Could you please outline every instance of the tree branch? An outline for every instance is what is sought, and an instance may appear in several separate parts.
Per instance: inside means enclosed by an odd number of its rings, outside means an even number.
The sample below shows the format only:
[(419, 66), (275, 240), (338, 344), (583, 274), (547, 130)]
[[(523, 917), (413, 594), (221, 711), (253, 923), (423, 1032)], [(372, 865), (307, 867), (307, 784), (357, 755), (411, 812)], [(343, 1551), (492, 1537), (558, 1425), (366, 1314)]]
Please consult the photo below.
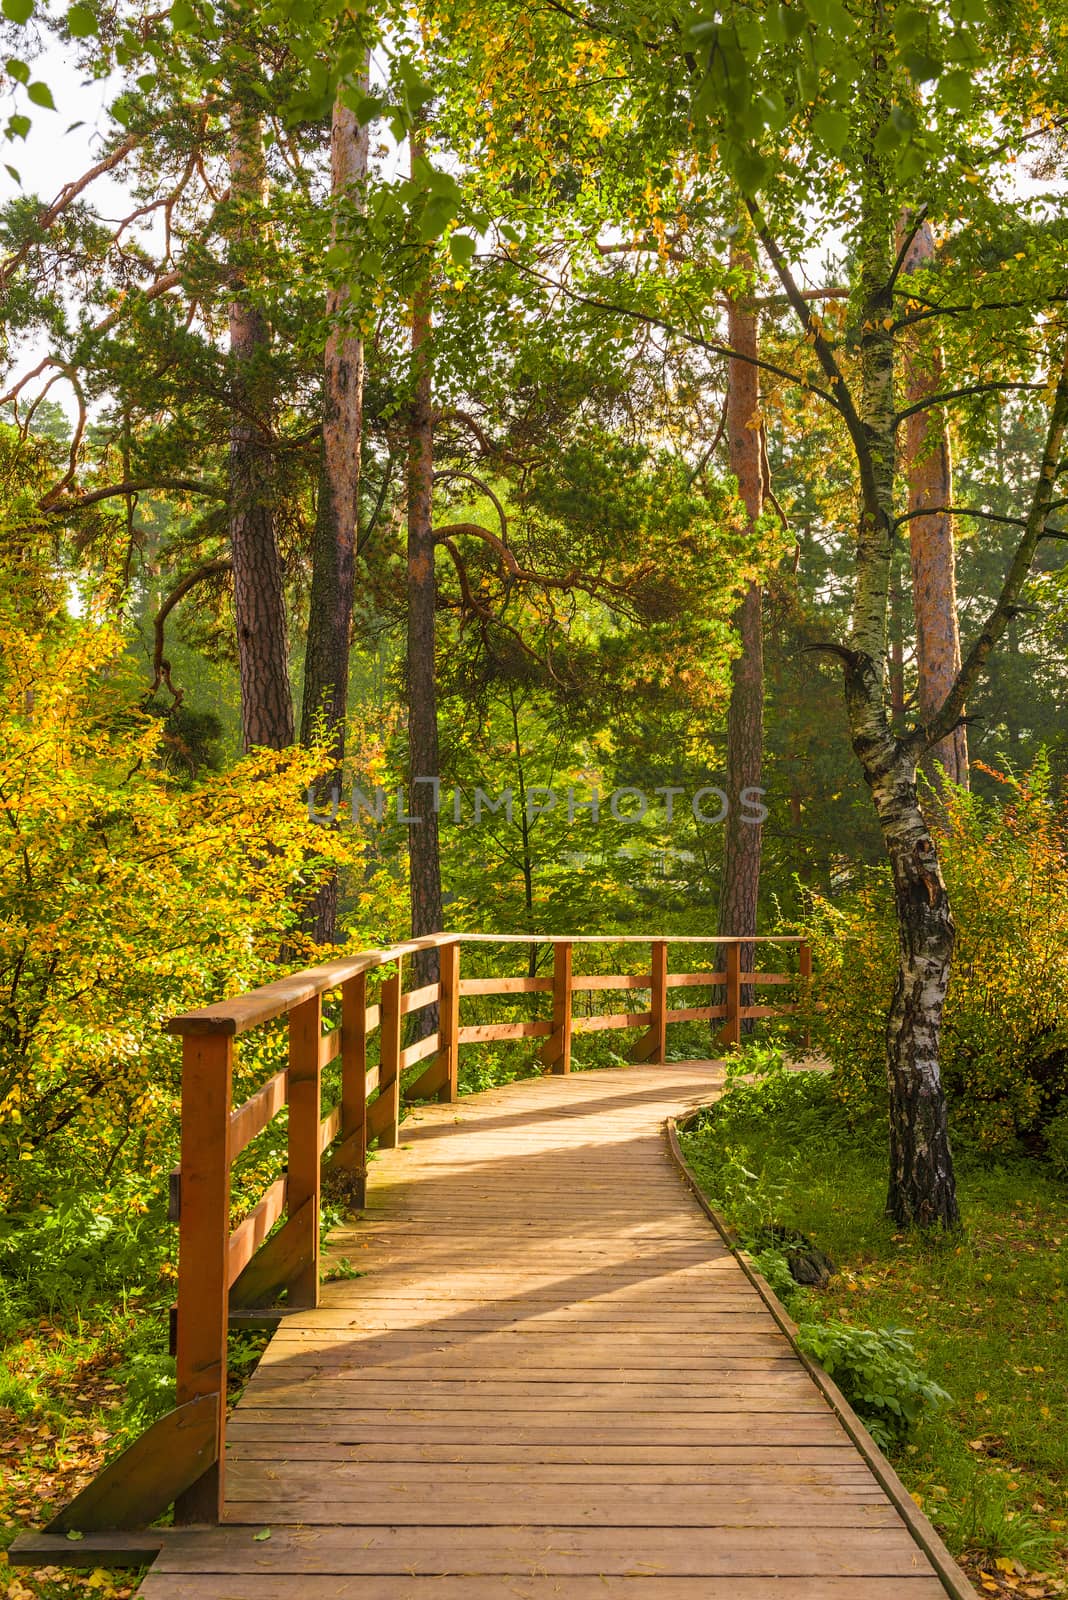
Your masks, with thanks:
[(1012, 391), (1043, 391), (1048, 386), (1044, 383), (1026, 382), (1013, 383), (1007, 382), (988, 382), (965, 386), (957, 389), (934, 394), (903, 409), (896, 414), (894, 420), (895, 428), (910, 416), (921, 412), (933, 406), (945, 404), (957, 399), (979, 394)]
[(232, 570), (232, 562), (225, 558), (217, 558), (201, 565), (179, 582), (161, 604), (154, 621), (154, 647), (153, 662), (154, 678), (148, 694), (153, 695), (163, 682), (173, 697), (174, 705), (179, 705), (185, 692), (174, 687), (170, 675), (170, 663), (165, 656), (165, 625), (167, 617), (174, 608), (193, 588), (206, 579)]

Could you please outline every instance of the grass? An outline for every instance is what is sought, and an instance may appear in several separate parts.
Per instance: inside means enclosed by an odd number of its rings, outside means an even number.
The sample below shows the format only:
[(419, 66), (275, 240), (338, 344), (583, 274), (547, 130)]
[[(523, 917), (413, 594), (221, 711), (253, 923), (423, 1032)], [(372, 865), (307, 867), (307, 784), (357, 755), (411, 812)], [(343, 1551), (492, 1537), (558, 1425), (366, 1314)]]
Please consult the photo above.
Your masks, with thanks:
[(964, 1236), (935, 1238), (896, 1231), (885, 1217), (886, 1163), (881, 1129), (850, 1129), (834, 1106), (826, 1077), (792, 1073), (788, 1081), (733, 1087), (723, 1103), (682, 1139), (686, 1153), (711, 1200), (745, 1233), (773, 1223), (808, 1236), (839, 1268), (825, 1289), (804, 1291), (789, 1308), (798, 1321), (833, 1320), (864, 1328), (905, 1327), (913, 1329), (917, 1358), (952, 1400), (938, 1412), (925, 1414), (911, 1438), (892, 1448), (893, 1462), (907, 1486), (984, 1592), (1044, 1596), (1068, 1591), (1068, 1186), (1031, 1159), (993, 1166), (963, 1151), (957, 1164)]

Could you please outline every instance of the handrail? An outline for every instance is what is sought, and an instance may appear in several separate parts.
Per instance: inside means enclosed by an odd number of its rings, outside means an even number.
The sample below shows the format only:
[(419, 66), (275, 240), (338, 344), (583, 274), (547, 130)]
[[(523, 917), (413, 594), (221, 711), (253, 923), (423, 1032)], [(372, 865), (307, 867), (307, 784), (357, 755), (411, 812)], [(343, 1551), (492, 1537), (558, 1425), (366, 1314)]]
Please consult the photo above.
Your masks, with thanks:
[[(738, 941), (731, 936), (689, 935), (580, 935), (439, 933), (370, 951), (364, 951), (275, 981), (240, 996), (172, 1017), (165, 1022), (164, 1030), (174, 1035), (225, 1034), (236, 1036), (288, 1012), (294, 1006), (336, 988), (347, 979), (387, 965), (393, 961), (421, 951), (440, 949), (452, 944), (619, 944), (663, 942), (694, 944), (730, 944)], [(745, 943), (804, 944), (802, 935), (759, 936)]]
[[(799, 1004), (743, 1004), (757, 986), (811, 983), (811, 947), (800, 937), (440, 934), (343, 957), (247, 993), (170, 1019), (164, 1028), (182, 1037), (181, 1160), (170, 1179), (170, 1215), (179, 1224), (178, 1291), (172, 1326), (178, 1408), (155, 1422), (147, 1435), (63, 1510), (53, 1527), (64, 1530), (141, 1526), (173, 1504), (176, 1523), (218, 1522), (223, 1512), (228, 1331), (232, 1323), (278, 1319), (286, 1310), (318, 1305), (320, 1197), (324, 1172), (343, 1177), (357, 1206), (364, 1203), (368, 1147), (397, 1145), (403, 1099), (457, 1100), (459, 1050), (473, 1043), (538, 1039), (543, 1071), (569, 1073), (573, 1037), (603, 1029), (640, 1030), (629, 1057), (638, 1062), (664, 1062), (668, 1026), (689, 1021), (721, 1021), (720, 1040), (738, 1043), (745, 1018), (789, 1015)], [(231, 1176), (235, 1159), (285, 1110), (287, 1115), (285, 1168), (233, 1226), (231, 1215)], [(288, 1021), (288, 1061), (235, 1108), (232, 1095), (236, 1037), (284, 1015)], [(462, 948), (491, 945), (552, 945), (552, 976), (460, 978)], [(575, 973), (575, 948), (609, 944), (648, 944), (650, 968), (638, 974)], [(517, 1021), (460, 1023), (462, 1002), (483, 1007), (498, 997), (549, 995), (551, 1014)], [(798, 946), (797, 972), (751, 972), (749, 952), (759, 945)], [(679, 972), (669, 969), (669, 945), (714, 946), (715, 971)], [(427, 949), (438, 952), (438, 980), (404, 991), (406, 959)], [(709, 1005), (671, 1007), (671, 990), (712, 989)], [(335, 1104), (323, 1107), (323, 1071), (337, 1060), (340, 1092)], [(421, 1032), (404, 1046), (404, 1017), (436, 1006)], [(340, 992), (341, 1027), (324, 1022), (324, 996)], [(368, 1004), (368, 974), (387, 968), (373, 1004)], [(594, 1010), (599, 996), (640, 1009), (608, 1012)], [(378, 1033), (378, 1060), (369, 1062), (369, 1040)], [(152, 1457), (154, 1480), (146, 1487), (144, 1462)], [(425, 1061), (418, 1075), (403, 1075)]]

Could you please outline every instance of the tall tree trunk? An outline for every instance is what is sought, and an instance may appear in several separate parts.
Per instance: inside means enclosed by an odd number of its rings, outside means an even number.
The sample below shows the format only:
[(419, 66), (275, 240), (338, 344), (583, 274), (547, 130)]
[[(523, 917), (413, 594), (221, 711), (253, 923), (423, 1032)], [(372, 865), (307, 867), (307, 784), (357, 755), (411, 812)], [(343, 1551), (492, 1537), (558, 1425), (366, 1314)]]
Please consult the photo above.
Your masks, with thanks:
[[(345, 323), (351, 309), (348, 288), (331, 289), (327, 298), (328, 335), (324, 356), (322, 450), (317, 516), (312, 548), (312, 567), (300, 739), (305, 745), (322, 736), (329, 746), (330, 764), (319, 785), (321, 809), (331, 815), (330, 795), (342, 789), (362, 440), (364, 365), (364, 345)], [(345, 210), (359, 204), (368, 167), (369, 133), (339, 96), (334, 104), (331, 126), (331, 191), (336, 209), (332, 232), (335, 241), (346, 233)], [(337, 931), (338, 881), (334, 872), (319, 887), (313, 907), (314, 936), (319, 943), (333, 942)]]
[[(895, 408), (892, 314), (893, 228), (882, 161), (872, 150), (864, 188), (860, 268), (862, 314), (860, 427), (866, 443), (861, 462), (862, 504), (858, 533), (854, 606), (845, 675), (846, 699), (853, 748), (870, 788), (891, 866), (899, 933), (899, 964), (887, 1025), (890, 1168), (887, 1210), (898, 1225), (955, 1227), (959, 1221), (944, 1092), (939, 1067), (940, 1029), (956, 933), (932, 835), (917, 799), (915, 760), (911, 748), (891, 726), (887, 661), (889, 593), (892, 572)], [(885, 83), (885, 65), (876, 57), (875, 78)]]
[[(955, 582), (955, 553), (953, 519), (946, 511), (934, 509), (926, 515), (913, 515), (908, 522), (917, 647), (919, 719), (928, 724), (943, 704), (962, 666)], [(953, 474), (950, 436), (942, 407), (934, 407), (906, 418), (904, 454), (908, 478), (908, 508), (911, 513), (953, 504)], [(906, 404), (918, 403), (942, 387), (944, 372), (943, 352), (934, 333), (915, 329), (905, 343), (904, 382)], [(921, 761), (922, 771), (938, 792), (944, 774), (954, 783), (968, 785), (969, 771), (966, 729), (963, 725), (931, 747)], [(923, 221), (907, 249), (903, 270), (911, 272), (929, 263), (936, 253), (931, 225)]]
[(231, 202), (236, 219), (233, 234), (234, 298), (229, 311), (232, 414), (229, 472), (229, 529), (234, 579), (234, 602), (245, 748), (260, 746), (280, 749), (294, 743), (294, 721), (289, 676), (283, 575), (275, 531), (271, 417), (273, 401), (270, 366), (270, 336), (265, 318), (245, 289), (243, 262), (261, 226), (268, 192), (261, 123), (257, 117), (237, 112), (231, 129), (230, 164)]
[[(431, 329), (429, 280), (424, 280), (413, 298), (411, 341), (414, 385), (410, 415), (407, 486), (408, 611), (407, 642), (409, 769), (409, 846), (412, 934), (416, 937), (442, 930), (443, 914), (440, 867), (438, 806), (440, 771), (437, 720), (435, 658), (436, 577), (432, 511), (433, 493), (433, 425), (430, 350)], [(425, 952), (414, 958), (419, 984), (436, 981), (438, 967), (437, 952)], [(425, 1011), (427, 1033), (434, 1030), (437, 1020)]]
[[(763, 748), (764, 681), (761, 588), (752, 583), (732, 617), (741, 649), (732, 664), (732, 680), (727, 722), (726, 792), (728, 797), (717, 929), (722, 936), (756, 937), (760, 878), (762, 824), (743, 820), (740, 799), (743, 790), (760, 786)], [(759, 407), (759, 370), (755, 364), (758, 341), (757, 315), (753, 306), (732, 297), (728, 307), (728, 344), (746, 359), (732, 359), (728, 365), (727, 430), (730, 469), (736, 478), (751, 529), (762, 514), (764, 495)], [(755, 946), (749, 943), (741, 948), (742, 971), (752, 971)], [(752, 260), (746, 255), (734, 253), (732, 265), (752, 270)], [(753, 985), (743, 985), (741, 1000), (744, 1007), (753, 1004)], [(751, 1020), (742, 1031), (752, 1031)]]

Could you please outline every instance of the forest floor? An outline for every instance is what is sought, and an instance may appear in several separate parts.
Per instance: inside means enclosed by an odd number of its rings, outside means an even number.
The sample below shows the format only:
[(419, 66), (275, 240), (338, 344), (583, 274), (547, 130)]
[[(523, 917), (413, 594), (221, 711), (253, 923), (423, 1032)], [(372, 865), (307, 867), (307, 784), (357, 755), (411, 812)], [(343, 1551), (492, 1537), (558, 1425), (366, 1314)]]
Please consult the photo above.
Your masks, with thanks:
[(836, 1321), (860, 1328), (907, 1328), (913, 1331), (917, 1360), (951, 1398), (940, 1410), (925, 1413), (911, 1438), (890, 1451), (898, 1474), (984, 1596), (1068, 1596), (1068, 1187), (1027, 1158), (998, 1164), (962, 1153), (957, 1166), (964, 1235), (932, 1239), (897, 1231), (885, 1216), (886, 1159), (881, 1130), (848, 1130), (822, 1091), (783, 1115), (769, 1114), (757, 1091), (747, 1118), (743, 1087), (734, 1110), (717, 1131), (715, 1116), (683, 1137), (684, 1150), (709, 1199), (741, 1233), (770, 1223), (803, 1234), (829, 1256), (837, 1269), (824, 1289), (800, 1291), (788, 1307), (796, 1322)]

